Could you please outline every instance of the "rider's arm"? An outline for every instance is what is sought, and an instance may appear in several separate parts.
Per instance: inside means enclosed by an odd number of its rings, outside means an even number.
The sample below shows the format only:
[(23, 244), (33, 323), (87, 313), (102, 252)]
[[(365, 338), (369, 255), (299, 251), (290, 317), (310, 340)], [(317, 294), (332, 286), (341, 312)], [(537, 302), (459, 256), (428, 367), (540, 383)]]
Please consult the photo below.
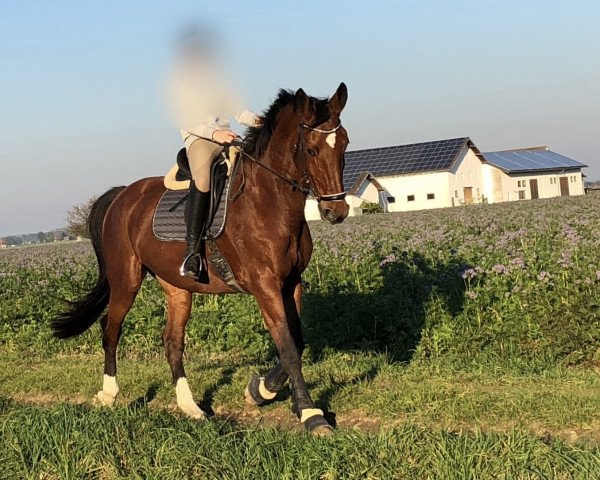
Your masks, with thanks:
[(252, 112), (248, 110), (244, 110), (236, 116), (236, 120), (239, 124), (252, 127), (260, 126), (260, 119), (257, 115)]
[(190, 133), (195, 136), (201, 137), (207, 139), (212, 140), (215, 132), (220, 129), (212, 123), (207, 123), (201, 124), (193, 128), (186, 130)]

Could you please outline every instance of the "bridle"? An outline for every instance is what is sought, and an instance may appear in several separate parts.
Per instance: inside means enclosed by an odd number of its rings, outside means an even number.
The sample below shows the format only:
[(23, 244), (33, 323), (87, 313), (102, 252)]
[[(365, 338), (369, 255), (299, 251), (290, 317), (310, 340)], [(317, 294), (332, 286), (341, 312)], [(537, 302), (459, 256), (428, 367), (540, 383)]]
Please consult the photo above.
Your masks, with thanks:
[[(264, 163), (245, 152), (242, 140), (241, 147), (241, 154), (260, 166), (264, 168), (277, 177), (291, 185), (293, 190), (298, 190), (308, 197), (312, 189), (317, 202), (328, 201), (334, 202), (344, 200), (346, 196), (346, 192), (341, 192), (323, 195), (319, 193), (310, 175), (306, 169), (302, 173), (302, 183), (309, 186), (304, 186), (298, 181), (281, 174)], [(329, 134), (337, 132), (342, 127), (341, 122), (335, 128), (327, 130), (317, 128), (304, 124), (300, 124), (298, 128), (298, 138), (294, 146), (294, 161), (298, 166), (298, 156), (303, 153), (307, 155), (304, 149), (303, 128), (321, 134)]]
[[(338, 201), (343, 201), (346, 196), (346, 192), (344, 191), (332, 194), (321, 195), (317, 190), (314, 182), (306, 170), (302, 173), (307, 179), (318, 202), (325, 201), (329, 201), (333, 202)], [(328, 130), (316, 128), (305, 124), (300, 124), (299, 135), (299, 140), (295, 147), (297, 151), (302, 136), (301, 133), (303, 128), (321, 134), (329, 134), (337, 132), (342, 126), (340, 121), (336, 127)], [(303, 141), (301, 145), (301, 151), (303, 151)]]

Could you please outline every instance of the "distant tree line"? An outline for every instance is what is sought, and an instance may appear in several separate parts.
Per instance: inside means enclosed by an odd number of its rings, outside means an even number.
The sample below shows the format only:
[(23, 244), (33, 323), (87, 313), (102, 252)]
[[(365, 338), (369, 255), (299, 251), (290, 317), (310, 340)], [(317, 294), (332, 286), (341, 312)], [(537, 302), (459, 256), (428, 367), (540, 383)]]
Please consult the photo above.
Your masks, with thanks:
[(51, 231), (43, 232), (14, 235), (7, 236), (2, 239), (6, 245), (20, 245), (38, 243), (47, 243), (57, 241), (62, 241), (66, 239), (74, 239), (77, 237), (68, 233), (65, 229), (57, 229)]
[(80, 204), (75, 205), (68, 210), (66, 219), (67, 225), (65, 228), (57, 229), (50, 231), (15, 235), (11, 235), (1, 238), (6, 245), (19, 245), (37, 243), (46, 243), (80, 238), (89, 238), (89, 233), (87, 227), (87, 219), (92, 206), (97, 197), (93, 197), (88, 200)]

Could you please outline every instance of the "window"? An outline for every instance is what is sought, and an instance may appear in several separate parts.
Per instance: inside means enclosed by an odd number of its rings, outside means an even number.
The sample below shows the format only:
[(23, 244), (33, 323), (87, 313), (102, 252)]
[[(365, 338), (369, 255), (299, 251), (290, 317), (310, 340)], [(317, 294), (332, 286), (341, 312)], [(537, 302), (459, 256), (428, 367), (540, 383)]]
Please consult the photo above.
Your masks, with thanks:
[(550, 184), (555, 185), (557, 182), (555, 177), (551, 177), (550, 180)]
[(411, 202), (415, 200), (415, 196), (413, 195), (408, 195), (407, 197), (407, 201), (410, 202)]
[(458, 198), (458, 190), (455, 190), (455, 198)]
[(518, 197), (521, 201), (522, 200), (526, 198), (525, 195), (525, 191), (523, 190), (519, 190), (518, 193)]
[(428, 193), (427, 196), (427, 200), (431, 200), (435, 199), (435, 194), (433, 193)]
[(525, 188), (526, 186), (526, 180), (522, 180), (518, 181), (518, 188)]
[(395, 203), (395, 197), (391, 196), (387, 197), (388, 204), (389, 203)]

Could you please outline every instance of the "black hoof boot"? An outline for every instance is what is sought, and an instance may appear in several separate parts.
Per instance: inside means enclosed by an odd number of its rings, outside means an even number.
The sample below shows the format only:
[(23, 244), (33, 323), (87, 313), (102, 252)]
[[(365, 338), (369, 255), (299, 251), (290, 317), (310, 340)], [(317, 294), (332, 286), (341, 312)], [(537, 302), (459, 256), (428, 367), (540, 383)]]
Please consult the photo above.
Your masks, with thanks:
[[(333, 428), (324, 417), (322, 413), (315, 413), (314, 415), (310, 416), (302, 422), (304, 424), (306, 431), (316, 436), (330, 436), (333, 432)], [(307, 410), (313, 410), (312, 408)]]
[(246, 403), (253, 405), (263, 405), (275, 399), (277, 392), (268, 390), (265, 385), (265, 377), (261, 377), (255, 374), (250, 380), (247, 386), (244, 394)]
[(333, 428), (325, 418), (323, 411), (315, 407), (303, 408), (299, 408), (298, 401), (295, 391), (292, 389), (292, 412), (298, 417), (305, 427), (306, 431), (316, 436), (329, 436), (333, 434)]

